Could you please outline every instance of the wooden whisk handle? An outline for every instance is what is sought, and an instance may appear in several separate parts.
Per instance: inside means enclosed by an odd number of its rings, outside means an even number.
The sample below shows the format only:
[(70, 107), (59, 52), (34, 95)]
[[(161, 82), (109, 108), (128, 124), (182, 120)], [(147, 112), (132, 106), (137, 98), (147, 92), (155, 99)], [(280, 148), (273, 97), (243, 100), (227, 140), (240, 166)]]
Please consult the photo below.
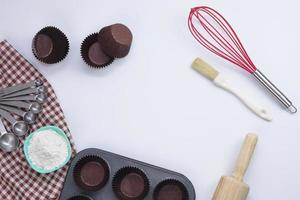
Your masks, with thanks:
[(235, 169), (233, 175), (238, 181), (242, 181), (246, 171), (248, 167), (253, 153), (256, 146), (257, 140), (257, 135), (253, 134), (247, 134), (242, 147), (238, 158), (236, 162)]

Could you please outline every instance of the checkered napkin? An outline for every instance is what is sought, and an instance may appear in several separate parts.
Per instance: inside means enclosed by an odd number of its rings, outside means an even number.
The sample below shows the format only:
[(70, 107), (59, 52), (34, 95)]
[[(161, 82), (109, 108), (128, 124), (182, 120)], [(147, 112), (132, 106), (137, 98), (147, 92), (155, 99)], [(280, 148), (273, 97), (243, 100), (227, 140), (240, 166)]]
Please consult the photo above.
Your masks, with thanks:
[[(21, 138), (20, 148), (16, 151), (9, 153), (5, 153), (0, 150), (0, 200), (47, 200), (58, 199), (63, 186), (64, 180), (67, 172), (68, 166), (66, 166), (53, 173), (43, 175), (36, 172), (30, 168), (25, 159), (23, 151), (23, 142), (25, 137)], [(0, 44), (0, 88), (28, 82), (36, 79), (40, 79), (48, 89), (48, 100), (44, 105), (42, 113), (40, 113), (37, 121), (31, 128), (30, 132), (46, 125), (55, 125), (61, 128), (66, 134), (70, 140), (74, 155), (75, 151), (70, 132), (65, 121), (64, 115), (53, 89), (50, 84), (41, 73), (40, 73), (12, 46), (6, 41), (2, 41)], [(7, 130), (11, 130), (11, 125), (4, 120), (3, 122)]]

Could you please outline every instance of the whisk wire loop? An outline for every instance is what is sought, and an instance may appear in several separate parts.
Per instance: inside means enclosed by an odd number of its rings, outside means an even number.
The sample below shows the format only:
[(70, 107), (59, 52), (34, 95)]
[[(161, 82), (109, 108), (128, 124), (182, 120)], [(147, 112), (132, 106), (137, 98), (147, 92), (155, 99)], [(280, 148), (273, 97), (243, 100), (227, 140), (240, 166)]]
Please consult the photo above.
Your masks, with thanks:
[[(237, 65), (251, 73), (252, 73), (257, 69), (251, 60), (242, 44), (237, 35), (231, 26), (222, 15), (215, 10), (206, 6), (200, 6), (192, 9), (191, 10), (188, 21), (189, 28), (195, 39), (206, 48), (217, 55)], [(203, 36), (197, 28), (195, 24), (196, 18), (202, 27), (208, 34), (212, 40), (209, 40)], [(203, 14), (206, 14), (213, 22), (217, 23), (217, 25), (221, 30), (224, 34), (221, 33)]]
[[(197, 18), (198, 18), (200, 22), (203, 27), (214, 40), (216, 42), (226, 51), (233, 57), (236, 59), (240, 59), (243, 60), (243, 59), (238, 53), (232, 45), (221, 35), (219, 31), (217, 31), (215, 27), (202, 15), (199, 13), (197, 13)], [(224, 29), (223, 24), (220, 23), (220, 26), (222, 29), (231, 40), (231, 41), (235, 42), (232, 38), (230, 34), (228, 33), (226, 29)], [(215, 20), (219, 20), (215, 18), (210, 12), (206, 11), (203, 11), (206, 13)], [(204, 23), (204, 21), (209, 25), (209, 27)], [(199, 14), (201, 17), (201, 19), (198, 16)], [(217, 40), (220, 39), (220, 41)], [(220, 38), (217, 37), (219, 36)], [(210, 29), (211, 28), (213, 29)], [(225, 46), (222, 46), (223, 45)]]

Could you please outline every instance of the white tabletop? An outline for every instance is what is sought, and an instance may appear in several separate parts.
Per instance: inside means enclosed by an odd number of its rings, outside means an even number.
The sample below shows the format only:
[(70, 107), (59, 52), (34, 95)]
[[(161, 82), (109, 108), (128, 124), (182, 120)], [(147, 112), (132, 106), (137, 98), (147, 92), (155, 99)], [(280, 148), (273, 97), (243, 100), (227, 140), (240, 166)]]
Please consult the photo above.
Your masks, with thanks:
[[(183, 173), (193, 182), (197, 195), (197, 199), (210, 199), (221, 175), (228, 175), (232, 173), (234, 163), (245, 134), (251, 132), (259, 134), (259, 142), (245, 179), (251, 188), (248, 200), (300, 200), (300, 124), (300, 114), (292, 115), (287, 112), (251, 77), (244, 71), (216, 57), (201, 47), (192, 37), (187, 27), (187, 18), (190, 8), (201, 3), (214, 7), (228, 19), (236, 30), (256, 65), (300, 108), (299, 69), (299, 59), (300, 29), (298, 20), (300, 17), (299, 2), (295, 0), (280, 1), (264, 0), (241, 1), (235, 0), (218, 1), (172, 0), (162, 0), (143, 1), (137, 0), (119, 1), (115, 0), (105, 1), (61, 1), (57, 0), (47, 1), (5, 1), (1, 2), (0, 23), (0, 34), (12, 44), (34, 65), (43, 73), (53, 85), (64, 111), (78, 150), (90, 147), (96, 147)], [(134, 35), (133, 45), (129, 55), (123, 59), (117, 60), (110, 66), (101, 70), (92, 70), (85, 65), (80, 56), (80, 44), (87, 35), (98, 31), (101, 27), (120, 21), (130, 27)], [(270, 123), (263, 121), (245, 108), (239, 101), (229, 94), (219, 89), (191, 69), (190, 64), (196, 56), (202, 57), (227, 76), (249, 95), (255, 97), (273, 113), (274, 120)], [(70, 52), (66, 59), (59, 64), (48, 66), (37, 61), (31, 51), (31, 39), (37, 31), (47, 25), (57, 26), (65, 32), (70, 41)]]

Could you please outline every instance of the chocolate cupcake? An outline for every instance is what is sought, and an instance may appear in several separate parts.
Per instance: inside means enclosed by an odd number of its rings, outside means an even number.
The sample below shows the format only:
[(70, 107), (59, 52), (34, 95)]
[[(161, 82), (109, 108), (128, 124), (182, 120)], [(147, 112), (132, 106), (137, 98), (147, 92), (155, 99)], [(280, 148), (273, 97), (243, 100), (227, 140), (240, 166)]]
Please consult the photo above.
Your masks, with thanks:
[(90, 197), (85, 195), (76, 195), (78, 196), (74, 196), (66, 200), (94, 200)]
[(137, 168), (131, 167), (125, 167), (118, 171), (115, 175), (113, 181), (113, 189), (115, 194), (119, 199), (124, 200), (141, 200), (145, 198), (149, 191), (149, 182), (144, 172)]
[(99, 68), (107, 66), (113, 62), (114, 58), (104, 53), (101, 47), (101, 44), (98, 42), (97, 35), (98, 34), (94, 33), (85, 38), (86, 39), (82, 42), (81, 49), (81, 55), (83, 59), (88, 65), (92, 67)]
[(57, 28), (55, 27), (49, 26), (42, 29), (37, 33), (33, 39), (32, 43), (32, 47), (33, 53), (37, 59), (41, 61), (42, 62), (49, 64), (53, 64), (59, 62), (65, 58), (68, 53), (69, 49), (69, 42), (67, 38), (63, 32)]
[(184, 184), (179, 181), (171, 179), (160, 182), (157, 186), (156, 186), (154, 191), (153, 198), (155, 200), (187, 200), (189, 199), (188, 194), (188, 192)]
[(77, 185), (83, 189), (85, 190), (92, 191), (96, 191), (101, 189), (107, 183), (109, 176), (109, 168), (106, 162), (101, 158), (97, 156), (87, 156), (78, 161), (79, 162), (75, 165), (74, 172), (74, 179)]
[(108, 55), (113, 57), (120, 58), (125, 57), (129, 52), (131, 45), (133, 37), (131, 32), (129, 28), (122, 24), (117, 23), (103, 28), (100, 31), (98, 35), (98, 40), (104, 52)]

